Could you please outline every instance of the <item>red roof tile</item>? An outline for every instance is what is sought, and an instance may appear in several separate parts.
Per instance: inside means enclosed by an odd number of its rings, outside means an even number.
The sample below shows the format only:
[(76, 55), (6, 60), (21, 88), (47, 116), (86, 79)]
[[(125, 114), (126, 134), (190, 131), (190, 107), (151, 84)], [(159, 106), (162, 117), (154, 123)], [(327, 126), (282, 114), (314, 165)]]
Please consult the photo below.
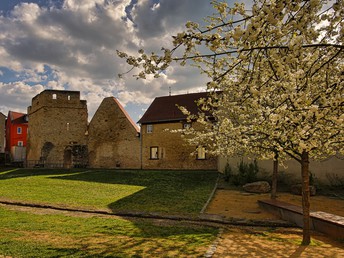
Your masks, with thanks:
[(19, 124), (28, 123), (27, 116), (26, 114), (12, 111), (9, 111), (8, 115), (8, 119), (10, 119), (12, 124)]
[(207, 92), (202, 92), (200, 93), (196, 93), (179, 95), (159, 97), (155, 98), (154, 100), (142, 117), (138, 122), (138, 123), (142, 124), (164, 122), (177, 121), (186, 120), (187, 116), (182, 113), (178, 107), (179, 106), (185, 107), (191, 114), (196, 114), (200, 112), (200, 110), (196, 102), (202, 98), (207, 98), (209, 93)]

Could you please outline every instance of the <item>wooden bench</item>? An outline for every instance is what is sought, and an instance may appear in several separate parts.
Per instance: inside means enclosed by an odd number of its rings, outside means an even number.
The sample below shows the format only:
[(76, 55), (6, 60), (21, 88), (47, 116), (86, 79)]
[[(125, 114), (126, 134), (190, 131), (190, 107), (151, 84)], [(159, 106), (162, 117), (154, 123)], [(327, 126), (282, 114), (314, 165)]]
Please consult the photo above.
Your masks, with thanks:
[[(311, 229), (320, 232), (324, 233), (332, 237), (340, 240), (344, 240), (344, 217), (320, 211), (310, 212), (311, 225)], [(303, 216), (302, 207), (277, 200), (269, 199), (267, 200), (259, 200), (258, 202), (259, 206), (282, 219), (293, 223), (300, 227), (303, 227)]]

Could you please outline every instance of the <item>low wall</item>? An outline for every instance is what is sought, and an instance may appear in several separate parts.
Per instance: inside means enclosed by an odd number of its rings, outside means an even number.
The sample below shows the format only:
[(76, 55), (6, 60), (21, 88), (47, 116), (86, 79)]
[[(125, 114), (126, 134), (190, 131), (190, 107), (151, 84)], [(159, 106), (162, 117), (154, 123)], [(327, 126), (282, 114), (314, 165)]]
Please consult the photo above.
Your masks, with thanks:
[[(310, 212), (310, 225), (311, 229), (325, 234), (339, 240), (344, 240), (344, 217), (320, 211)], [(303, 227), (303, 215), (302, 208), (298, 206), (276, 200), (270, 200), (259, 200), (258, 202), (259, 206), (282, 219), (293, 223), (300, 227)]]
[[(315, 179), (316, 180), (324, 184), (331, 184), (330, 180), (331, 181), (335, 181), (337, 177), (344, 180), (344, 157), (336, 157), (334, 156), (330, 158), (323, 161), (310, 161), (310, 171)], [(289, 174), (296, 179), (301, 179), (301, 167), (300, 163), (295, 160), (289, 160), (284, 162), (284, 166), (279, 166), (279, 171)], [(237, 166), (240, 162), (242, 158), (231, 158), (219, 157), (218, 168), (220, 172), (224, 172), (225, 167), (227, 163), (231, 165), (232, 168), (237, 168)], [(268, 173), (272, 175), (273, 164), (273, 160), (258, 160), (258, 164), (259, 168)], [(254, 160), (245, 158), (243, 162), (251, 162)]]

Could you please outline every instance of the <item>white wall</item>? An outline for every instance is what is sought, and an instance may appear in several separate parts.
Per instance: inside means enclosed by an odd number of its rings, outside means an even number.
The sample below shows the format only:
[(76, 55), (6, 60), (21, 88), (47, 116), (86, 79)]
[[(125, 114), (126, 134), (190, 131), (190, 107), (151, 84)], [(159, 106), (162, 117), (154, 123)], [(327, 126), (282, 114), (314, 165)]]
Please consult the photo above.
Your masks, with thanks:
[[(344, 179), (344, 157), (335, 157), (335, 156), (323, 161), (310, 161), (310, 171), (315, 178), (317, 180), (328, 185), (329, 183), (327, 176), (328, 175), (332, 176), (336, 175), (340, 178)], [(295, 160), (289, 160), (285, 162), (286, 167), (280, 166), (278, 171), (283, 171), (291, 175), (297, 179), (301, 179), (301, 167), (300, 163)], [(227, 162), (231, 165), (232, 169), (236, 170), (237, 166), (240, 162), (242, 158), (228, 158), (220, 157), (218, 167), (219, 171), (223, 172)], [(273, 164), (272, 160), (258, 160), (258, 166), (267, 172), (271, 174), (272, 172)], [(254, 160), (245, 158), (243, 162), (251, 162)]]

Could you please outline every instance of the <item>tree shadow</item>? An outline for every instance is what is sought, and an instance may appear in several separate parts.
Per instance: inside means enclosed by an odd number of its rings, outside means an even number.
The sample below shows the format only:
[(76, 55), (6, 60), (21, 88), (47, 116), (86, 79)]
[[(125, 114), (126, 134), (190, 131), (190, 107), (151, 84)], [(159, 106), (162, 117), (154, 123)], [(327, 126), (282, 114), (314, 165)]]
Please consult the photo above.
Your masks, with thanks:
[(295, 251), (290, 257), (290, 258), (294, 258), (301, 257), (302, 253), (306, 250), (307, 246), (304, 246), (302, 245), (298, 247)]
[[(107, 205), (115, 213), (122, 211), (155, 212), (172, 214), (181, 211), (188, 213), (191, 207), (191, 211), (198, 214), (212, 191), (217, 177), (217, 173), (206, 171), (146, 171), (124, 170), (88, 170), (84, 171), (76, 170), (38, 170), (29, 171), (25, 170), (12, 171), (3, 174), (1, 179), (8, 179), (28, 176), (44, 175), (50, 179), (79, 181), (118, 185), (140, 186), (144, 189)], [(95, 228), (95, 232), (108, 235), (116, 238), (107, 243), (101, 242), (98, 246), (97, 241), (85, 249), (74, 248), (56, 249), (56, 252), (65, 255), (81, 255), (85, 257), (116, 257), (113, 252), (115, 247), (118, 254), (126, 256), (127, 250), (132, 249), (138, 250), (137, 257), (153, 254), (165, 256), (163, 252), (172, 251), (177, 254), (186, 254), (193, 258), (202, 255), (192, 247), (197, 243), (201, 244), (209, 241), (209, 236), (216, 237), (218, 231), (214, 228), (192, 225), (178, 221), (149, 220), (133, 217), (126, 218), (134, 227), (129, 224), (121, 227), (117, 219), (112, 219), (104, 224), (96, 224), (92, 215), (85, 224)], [(94, 229), (86, 229), (92, 232)], [(202, 193), (202, 197), (198, 196)]]
[[(88, 182), (117, 185), (114, 189), (114, 194), (113, 202), (108, 203), (107, 206), (113, 213), (137, 213), (141, 214), (150, 213), (176, 215), (197, 216), (208, 199), (211, 192), (215, 184), (218, 174), (214, 171), (163, 171), (151, 170), (147, 171), (143, 170), (119, 170), (115, 169), (111, 170), (83, 169), (19, 169), (0, 173), (0, 180), (19, 178), (24, 177), (45, 176), (50, 179), (59, 180), (68, 180)], [(101, 185), (94, 186), (101, 188)], [(92, 198), (92, 196), (88, 196), (87, 198)]]
[(75, 180), (88, 182), (92, 182), (133, 186), (139, 186), (144, 189), (136, 191), (125, 197), (108, 204), (108, 208), (114, 213), (121, 212), (150, 212), (176, 214), (198, 214), (207, 200), (215, 184), (217, 177), (217, 173), (213, 171), (153, 171), (131, 170), (89, 170), (83, 172), (60, 176), (55, 176), (50, 178), (69, 180)]

